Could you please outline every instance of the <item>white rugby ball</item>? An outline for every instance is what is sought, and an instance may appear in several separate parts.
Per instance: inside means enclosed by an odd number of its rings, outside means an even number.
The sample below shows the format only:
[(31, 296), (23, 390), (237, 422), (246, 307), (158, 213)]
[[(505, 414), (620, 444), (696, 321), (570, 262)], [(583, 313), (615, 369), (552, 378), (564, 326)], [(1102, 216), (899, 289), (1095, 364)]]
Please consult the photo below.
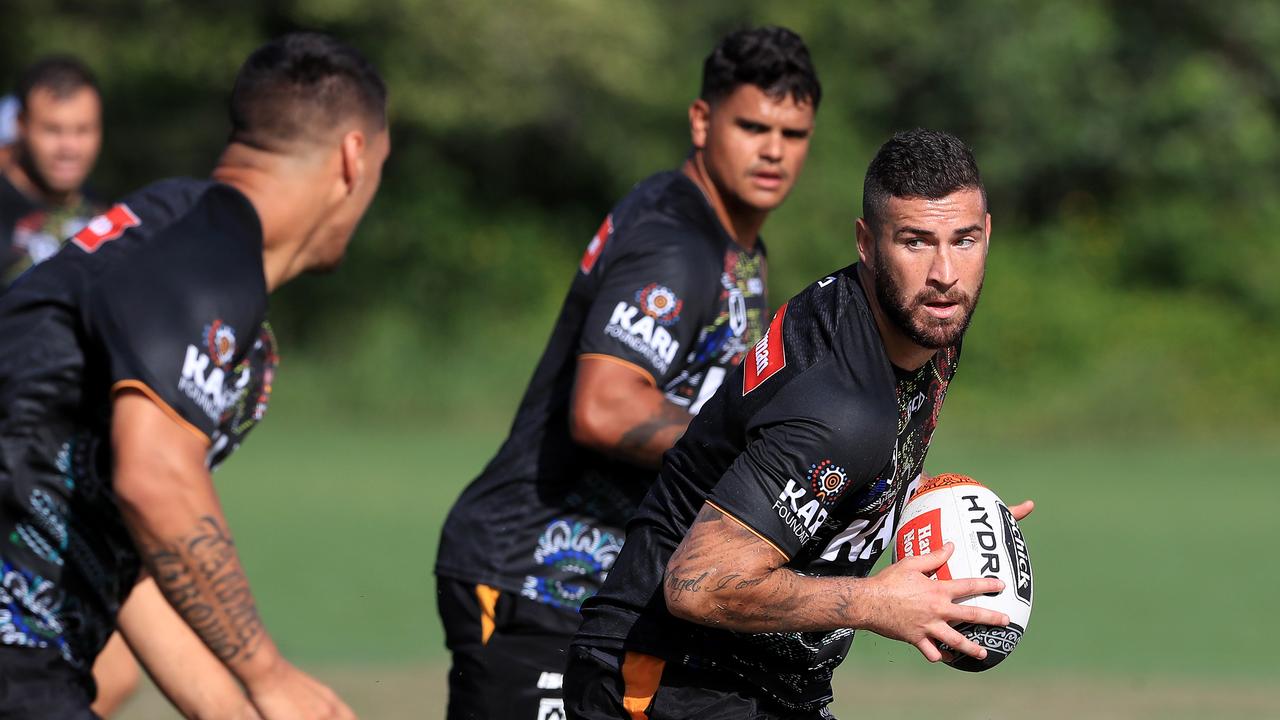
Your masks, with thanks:
[(1033, 596), (1032, 570), (1025, 539), (1006, 505), (989, 489), (967, 476), (948, 473), (935, 476), (921, 486), (907, 502), (895, 537), (894, 560), (941, 551), (945, 542), (952, 542), (956, 550), (935, 576), (942, 580), (987, 577), (1001, 579), (1005, 587), (1001, 593), (968, 597), (959, 602), (1005, 613), (1011, 619), (1007, 627), (962, 623), (955, 628), (988, 651), (985, 661), (954, 652), (944, 644), (938, 645), (955, 656), (948, 664), (960, 670), (979, 672), (997, 665), (1013, 652), (1026, 630), (1031, 612)]

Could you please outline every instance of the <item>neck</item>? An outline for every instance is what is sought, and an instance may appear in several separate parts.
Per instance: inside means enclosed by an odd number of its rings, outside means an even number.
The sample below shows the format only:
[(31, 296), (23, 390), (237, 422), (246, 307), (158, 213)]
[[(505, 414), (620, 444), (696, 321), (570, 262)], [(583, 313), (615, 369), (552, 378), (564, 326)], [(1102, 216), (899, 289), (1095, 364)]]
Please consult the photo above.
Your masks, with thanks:
[(24, 156), (20, 156), (17, 161), (9, 164), (3, 171), (5, 176), (16, 189), (27, 197), (44, 205), (54, 207), (70, 207), (80, 203), (82, 196), (79, 188), (68, 191), (56, 191), (49, 188), (43, 183), (38, 181), (38, 175), (27, 169), (27, 161)]
[(870, 307), (887, 354), (893, 365), (906, 371), (914, 371), (925, 365), (935, 354), (936, 350), (923, 347), (911, 341), (887, 316), (880, 304), (875, 289), (873, 279), (868, 265), (864, 262), (857, 265), (858, 278)]
[(214, 180), (234, 187), (246, 197), (255, 209), (261, 225), (263, 240), (263, 261), (266, 286), (269, 294), (307, 269), (303, 251), (315, 224), (317, 195), (314, 189), (294, 179), (307, 176), (306, 172), (295, 166), (300, 161), (238, 143), (232, 143), (227, 147), (211, 175)]
[(759, 233), (768, 215), (768, 211), (743, 206), (739, 203), (730, 204), (720, 192), (706, 169), (701, 152), (696, 152), (683, 163), (681, 171), (700, 188), (721, 224), (736, 243), (749, 250), (754, 250), (759, 238)]

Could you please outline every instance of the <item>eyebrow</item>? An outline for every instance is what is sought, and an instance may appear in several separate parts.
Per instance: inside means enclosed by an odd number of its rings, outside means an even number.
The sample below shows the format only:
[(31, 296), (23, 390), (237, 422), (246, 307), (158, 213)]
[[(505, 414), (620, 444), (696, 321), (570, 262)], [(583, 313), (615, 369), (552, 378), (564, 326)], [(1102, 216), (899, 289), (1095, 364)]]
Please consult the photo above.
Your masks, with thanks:
[(784, 125), (771, 121), (756, 119), (746, 116), (735, 116), (733, 121), (740, 126), (745, 125), (749, 125), (761, 127), (771, 130), (779, 126), (783, 132), (790, 132), (803, 133), (807, 134), (812, 131), (812, 126), (792, 126)]
[[(908, 234), (912, 235), (933, 236), (937, 235), (932, 231), (924, 228), (908, 227), (898, 228), (894, 235), (899, 235)], [(985, 228), (981, 225), (976, 224), (957, 229), (951, 234), (956, 235), (976, 233), (981, 233)]]

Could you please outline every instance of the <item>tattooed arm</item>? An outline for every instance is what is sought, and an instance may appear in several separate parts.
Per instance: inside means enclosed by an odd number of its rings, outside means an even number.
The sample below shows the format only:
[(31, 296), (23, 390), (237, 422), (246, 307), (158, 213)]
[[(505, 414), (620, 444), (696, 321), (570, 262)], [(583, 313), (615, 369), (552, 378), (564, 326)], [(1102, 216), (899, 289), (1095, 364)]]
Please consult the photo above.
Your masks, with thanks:
[(1001, 590), (1001, 583), (995, 579), (933, 580), (927, 577), (948, 559), (953, 549), (949, 542), (942, 552), (905, 559), (868, 578), (804, 576), (782, 566), (789, 558), (736, 520), (706, 503), (668, 563), (664, 584), (666, 603), (673, 615), (689, 621), (740, 632), (825, 631), (846, 627), (864, 629), (914, 645), (931, 663), (943, 658), (934, 641), (942, 641), (961, 652), (980, 658), (987, 652), (951, 627), (949, 622), (973, 622), (1002, 626), (1009, 622), (1004, 614), (952, 602), (959, 598)]
[(652, 377), (638, 367), (602, 356), (583, 356), (578, 359), (570, 413), (570, 429), (573, 439), (579, 444), (644, 467), (660, 468), (662, 454), (676, 442), (692, 420), (687, 410), (671, 403), (655, 385)]
[[(207, 442), (175, 421), (166, 410), (138, 391), (124, 390), (115, 396), (112, 421), (113, 481), (121, 513), (148, 571), (166, 600), (214, 656), (242, 683), (260, 715), (267, 719), (292, 717), (349, 718), (354, 714), (328, 689), (284, 660), (262, 623), (205, 464)], [(124, 630), (132, 647), (143, 647), (146, 633), (163, 632), (163, 623), (132, 622)], [(187, 677), (184, 682), (202, 682), (201, 677)], [(194, 676), (199, 664), (192, 663)]]

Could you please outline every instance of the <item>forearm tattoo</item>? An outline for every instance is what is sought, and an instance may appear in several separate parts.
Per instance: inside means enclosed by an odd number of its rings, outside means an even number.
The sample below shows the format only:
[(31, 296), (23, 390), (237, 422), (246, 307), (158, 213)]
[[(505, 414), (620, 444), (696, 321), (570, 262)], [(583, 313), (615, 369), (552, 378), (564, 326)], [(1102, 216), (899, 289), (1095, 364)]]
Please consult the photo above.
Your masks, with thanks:
[(146, 557), (160, 589), (179, 614), (222, 661), (229, 663), (250, 660), (259, 648), (264, 637), (263, 626), (230, 535), (216, 517), (206, 515), (201, 517), (190, 535), (170, 544), (149, 548)]
[[(697, 620), (704, 624), (745, 632), (827, 630), (851, 625), (855, 610), (856, 580), (851, 578), (806, 578), (779, 564), (784, 560), (774, 548), (709, 505), (703, 508), (668, 564), (663, 588), (669, 603), (689, 603), (701, 609)], [(700, 602), (690, 595), (711, 596)]]
[(691, 418), (685, 409), (668, 402), (663, 402), (656, 412), (649, 418), (624, 433), (618, 443), (617, 450), (630, 455), (644, 455), (649, 451), (656, 451), (660, 456), (668, 447), (654, 448), (650, 449), (650, 445), (659, 434), (673, 428), (683, 430), (688, 424)]

